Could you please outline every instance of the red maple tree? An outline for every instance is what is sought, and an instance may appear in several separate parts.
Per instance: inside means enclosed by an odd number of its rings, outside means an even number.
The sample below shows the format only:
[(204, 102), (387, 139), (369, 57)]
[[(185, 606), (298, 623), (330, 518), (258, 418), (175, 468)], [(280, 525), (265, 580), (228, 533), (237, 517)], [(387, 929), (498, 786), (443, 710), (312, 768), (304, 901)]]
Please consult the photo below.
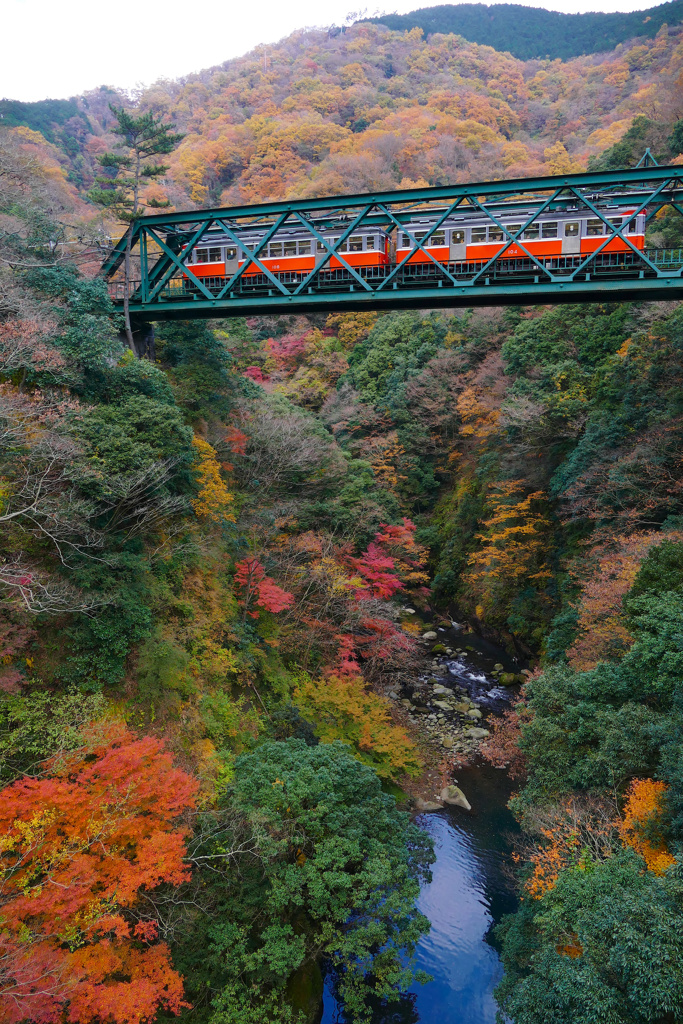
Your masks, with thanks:
[(136, 738), (121, 722), (111, 722), (91, 728), (86, 747), (49, 764), (43, 778), (23, 777), (0, 792), (0, 1018), (9, 1024), (29, 1019), (35, 1024), (100, 1019), (119, 1024), (136, 1024), (154, 1017), (160, 1008), (177, 1014), (184, 1007), (182, 979), (172, 967), (168, 945), (157, 941), (158, 921), (148, 896), (160, 883), (180, 884), (188, 878), (184, 830), (177, 824), (178, 815), (194, 805), (197, 782), (173, 764), (161, 741), (151, 737)]
[(236, 564), (234, 581), (240, 590), (240, 601), (244, 610), (244, 617), (249, 616), (256, 619), (260, 616), (258, 611), (250, 610), (252, 603), (265, 610), (273, 613), (277, 613), (292, 607), (295, 597), (276, 584), (272, 578), (268, 577), (263, 566), (257, 558), (245, 558)]

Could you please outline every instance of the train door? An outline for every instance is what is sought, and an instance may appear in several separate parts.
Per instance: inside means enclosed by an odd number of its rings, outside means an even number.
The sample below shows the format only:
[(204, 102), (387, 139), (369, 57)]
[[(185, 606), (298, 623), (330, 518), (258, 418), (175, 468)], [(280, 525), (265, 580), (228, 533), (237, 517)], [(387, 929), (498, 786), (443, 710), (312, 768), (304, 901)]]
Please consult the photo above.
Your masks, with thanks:
[(466, 260), (466, 248), (465, 233), (464, 229), (450, 229), (449, 261)]
[(225, 275), (229, 277), (233, 276), (237, 272), (239, 264), (238, 251), (235, 246), (227, 245), (225, 248)]
[(562, 223), (562, 255), (568, 255), (579, 254), (581, 250), (581, 238), (580, 221), (569, 220)]

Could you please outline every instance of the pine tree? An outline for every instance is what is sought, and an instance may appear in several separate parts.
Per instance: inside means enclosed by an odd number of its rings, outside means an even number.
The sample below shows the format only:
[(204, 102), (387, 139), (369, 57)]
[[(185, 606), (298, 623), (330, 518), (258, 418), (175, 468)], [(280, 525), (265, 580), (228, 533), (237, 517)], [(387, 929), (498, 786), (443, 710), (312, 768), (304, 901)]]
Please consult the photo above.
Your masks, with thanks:
[(126, 240), (124, 269), (125, 277), (124, 302), (125, 331), (131, 350), (139, 356), (132, 332), (129, 308), (130, 261), (132, 244), (132, 223), (146, 207), (165, 208), (171, 203), (152, 199), (145, 202), (140, 194), (143, 185), (160, 177), (168, 171), (168, 166), (157, 162), (154, 158), (171, 152), (184, 136), (173, 132), (175, 125), (164, 122), (163, 117), (150, 111), (136, 118), (122, 107), (118, 108), (110, 104), (110, 109), (117, 121), (111, 131), (121, 139), (114, 147), (116, 151), (103, 154), (98, 160), (105, 173), (96, 178), (89, 194), (91, 200), (110, 210), (121, 220), (129, 223)]

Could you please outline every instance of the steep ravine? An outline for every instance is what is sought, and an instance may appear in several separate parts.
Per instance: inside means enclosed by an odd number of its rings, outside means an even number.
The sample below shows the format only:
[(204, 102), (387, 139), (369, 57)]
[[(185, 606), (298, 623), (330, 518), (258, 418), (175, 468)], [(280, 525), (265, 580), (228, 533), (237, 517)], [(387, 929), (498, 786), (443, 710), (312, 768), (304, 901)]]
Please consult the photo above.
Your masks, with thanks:
[[(506, 913), (513, 911), (516, 903), (510, 860), (512, 839), (518, 827), (506, 805), (513, 787), (505, 772), (475, 760), (470, 766), (456, 770), (456, 779), (472, 807), (470, 813), (454, 806), (417, 817), (418, 822), (434, 837), (437, 857), (431, 883), (423, 888), (418, 906), (431, 922), (431, 932), (419, 943), (418, 966), (433, 976), (431, 983), (416, 987), (397, 1004), (375, 1007), (372, 1024), (444, 1024), (453, 1020), (460, 1024), (495, 1024), (496, 1008), (493, 992), (503, 973), (492, 935), (492, 927)], [(461, 691), (481, 710), (483, 718), (474, 723), (485, 728), (487, 716), (498, 714), (508, 706), (515, 692), (497, 684), (493, 665), (502, 664), (506, 670), (520, 672), (500, 648), (460, 629), (438, 629), (438, 643), (464, 653), (438, 659), (447, 673), (438, 676), (440, 685), (466, 700)], [(342, 1005), (335, 999), (334, 978), (328, 975), (325, 988), (322, 1024), (354, 1024), (345, 1017)], [(443, 709), (443, 721), (431, 720), (435, 727), (442, 728), (447, 720), (463, 719), (463, 715)], [(430, 721), (423, 712), (419, 718)]]

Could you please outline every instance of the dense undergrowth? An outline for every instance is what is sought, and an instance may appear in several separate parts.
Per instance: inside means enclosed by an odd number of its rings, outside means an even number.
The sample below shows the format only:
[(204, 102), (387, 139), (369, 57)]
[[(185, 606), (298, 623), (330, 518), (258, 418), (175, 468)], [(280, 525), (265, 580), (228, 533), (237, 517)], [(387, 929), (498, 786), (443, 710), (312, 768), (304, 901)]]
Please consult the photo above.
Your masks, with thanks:
[[(315, 1013), (324, 965), (332, 965), (351, 1019), (412, 983), (411, 953), (427, 925), (414, 906), (433, 854), (389, 793), (421, 773), (427, 753), (384, 694), (417, 668), (417, 610), (451, 608), (532, 665), (533, 677), (486, 747), (521, 780), (514, 804), (528, 838), (520, 853), (522, 908), (500, 928), (506, 972), (499, 1000), (515, 1024), (674, 1022), (683, 1014), (681, 955), (681, 607), (683, 588), (683, 312), (674, 302), (270, 318), (157, 325), (156, 362), (139, 361), (121, 344), (120, 322), (96, 276), (100, 223), (73, 184), (88, 185), (109, 124), (106, 93), (89, 98), (90, 136), (81, 125), (73, 153), (22, 126), (0, 132), (0, 745), (2, 854), (0, 987), (7, 1021), (130, 1022), (175, 1016), (221, 1024), (297, 1021)], [(341, 36), (299, 36), (271, 52), (272, 70), (250, 56), (219, 72), (144, 93), (139, 107), (170, 111), (188, 134), (174, 155), (163, 193), (182, 205), (570, 169), (592, 157), (598, 166), (623, 166), (650, 144), (665, 158), (680, 150), (678, 29), (603, 59), (519, 65), (487, 48), (358, 26)], [(651, 236), (657, 244), (680, 244), (676, 223), (659, 220)]]

